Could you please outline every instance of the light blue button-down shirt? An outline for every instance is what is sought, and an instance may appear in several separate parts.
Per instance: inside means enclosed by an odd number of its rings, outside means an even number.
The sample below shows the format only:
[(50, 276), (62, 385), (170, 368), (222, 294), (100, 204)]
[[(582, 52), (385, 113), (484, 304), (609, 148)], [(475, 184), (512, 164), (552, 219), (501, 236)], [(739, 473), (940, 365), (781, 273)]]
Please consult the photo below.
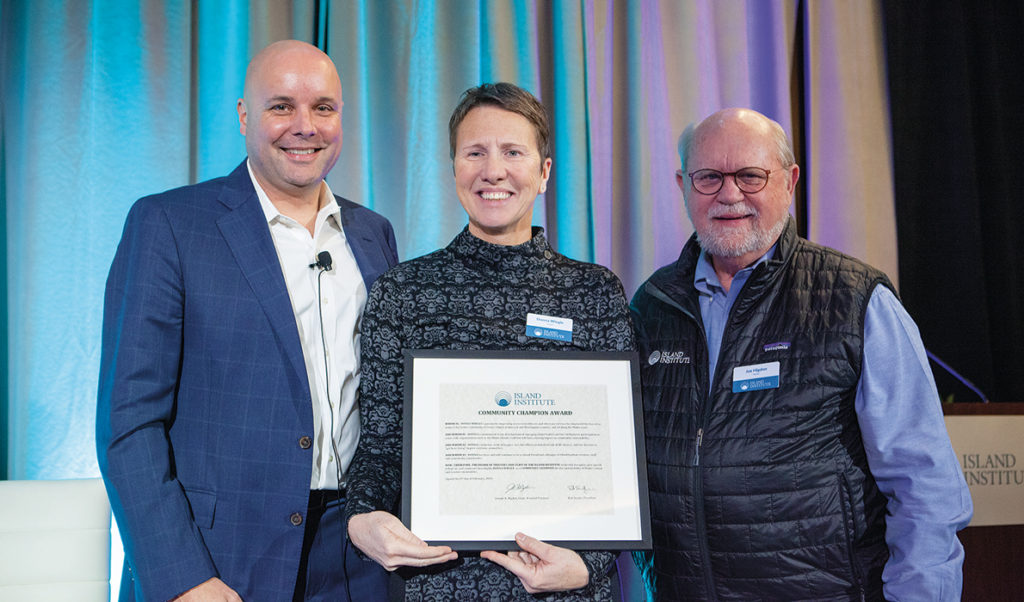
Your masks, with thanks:
[[(868, 303), (865, 319), (863, 367), (854, 403), (871, 472), (887, 500), (886, 541), (891, 555), (883, 571), (884, 593), (888, 600), (960, 601), (964, 550), (954, 533), (968, 524), (973, 512), (969, 491), (948, 437), (935, 384), (917, 326), (887, 286), (877, 286)], [(706, 253), (702, 253), (694, 275), (709, 352), (709, 378), (713, 378), (730, 309), (756, 266), (774, 256), (774, 246), (754, 264), (736, 273), (726, 294)]]

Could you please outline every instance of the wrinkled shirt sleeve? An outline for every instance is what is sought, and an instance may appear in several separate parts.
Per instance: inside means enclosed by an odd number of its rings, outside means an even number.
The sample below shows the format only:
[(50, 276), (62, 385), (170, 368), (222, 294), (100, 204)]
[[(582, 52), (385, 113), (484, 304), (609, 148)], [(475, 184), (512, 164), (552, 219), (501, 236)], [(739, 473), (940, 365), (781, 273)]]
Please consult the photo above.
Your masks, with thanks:
[(963, 548), (955, 534), (970, 522), (973, 510), (970, 494), (947, 433), (935, 384), (917, 326), (887, 286), (878, 286), (872, 295), (866, 313), (863, 367), (855, 402), (856, 410), (871, 471), (880, 489), (887, 499), (886, 540), (891, 555), (883, 570), (884, 593), (887, 600), (961, 600)]

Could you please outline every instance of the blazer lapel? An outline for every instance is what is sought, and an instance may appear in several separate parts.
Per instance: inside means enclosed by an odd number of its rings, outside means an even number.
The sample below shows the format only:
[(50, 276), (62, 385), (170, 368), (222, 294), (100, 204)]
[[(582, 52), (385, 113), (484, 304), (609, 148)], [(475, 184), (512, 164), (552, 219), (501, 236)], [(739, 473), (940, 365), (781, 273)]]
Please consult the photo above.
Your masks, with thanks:
[(339, 203), (341, 207), (342, 226), (362, 276), (367, 293), (369, 293), (372, 283), (389, 267), (386, 261), (376, 261), (368, 254), (373, 253), (379, 254), (380, 242), (367, 227), (364, 221), (356, 220), (351, 217), (352, 210), (346, 207), (343, 203)]
[[(233, 210), (218, 218), (217, 224), (239, 266), (268, 319), (275, 336), (281, 344), (298, 379), (304, 385), (303, 394), (295, 398), (308, 402), (309, 384), (293, 310), (275, 247), (265, 217), (244, 162), (228, 178), (228, 182), (221, 194), (220, 201)], [(304, 405), (307, 410), (312, 406)]]

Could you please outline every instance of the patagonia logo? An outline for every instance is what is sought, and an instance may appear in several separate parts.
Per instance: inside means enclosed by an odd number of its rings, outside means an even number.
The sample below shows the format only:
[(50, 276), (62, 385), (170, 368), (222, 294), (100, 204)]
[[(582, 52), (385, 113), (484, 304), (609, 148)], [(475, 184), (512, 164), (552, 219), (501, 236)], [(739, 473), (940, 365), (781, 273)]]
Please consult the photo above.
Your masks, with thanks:
[(667, 364), (691, 364), (691, 359), (685, 352), (679, 351), (672, 352), (666, 351), (664, 352), (656, 350), (651, 353), (648, 359), (649, 365), (654, 365), (658, 363)]
[(774, 343), (770, 343), (763, 346), (763, 352), (777, 351), (781, 351), (790, 350), (791, 342), (776, 342)]

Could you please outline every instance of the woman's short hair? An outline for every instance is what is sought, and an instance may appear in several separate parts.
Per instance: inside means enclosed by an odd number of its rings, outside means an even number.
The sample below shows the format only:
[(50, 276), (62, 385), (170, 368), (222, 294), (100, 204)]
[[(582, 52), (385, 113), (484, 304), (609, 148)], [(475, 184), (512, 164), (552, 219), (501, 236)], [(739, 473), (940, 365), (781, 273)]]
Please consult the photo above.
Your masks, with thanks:
[(449, 123), (450, 156), (454, 160), (456, 149), (456, 137), (458, 128), (470, 111), (480, 106), (495, 106), (522, 116), (533, 125), (542, 162), (550, 157), (549, 140), (549, 128), (546, 111), (534, 95), (514, 84), (503, 82), (485, 83), (466, 90), (462, 95), (459, 103), (453, 111)]

